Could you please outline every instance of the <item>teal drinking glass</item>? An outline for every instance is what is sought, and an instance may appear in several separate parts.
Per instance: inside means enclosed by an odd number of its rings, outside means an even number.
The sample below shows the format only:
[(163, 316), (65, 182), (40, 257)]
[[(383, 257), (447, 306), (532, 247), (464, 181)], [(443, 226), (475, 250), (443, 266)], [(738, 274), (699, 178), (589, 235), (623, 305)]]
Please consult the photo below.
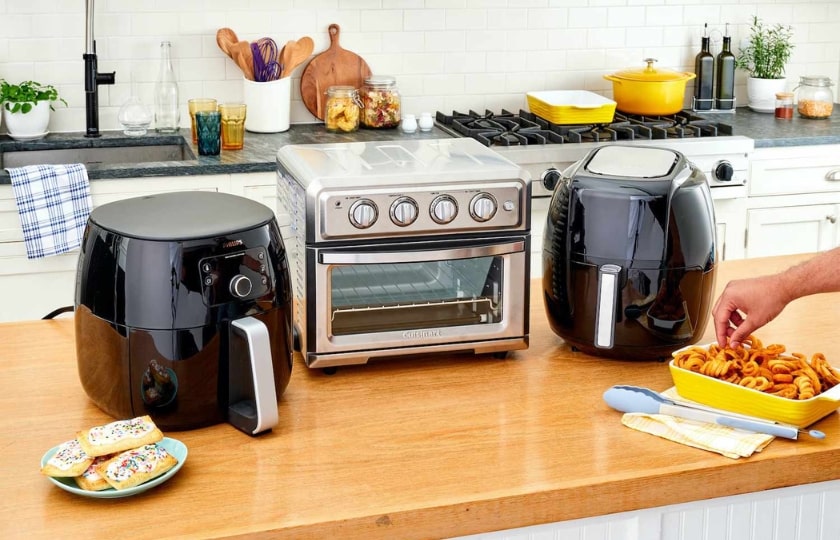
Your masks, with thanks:
[(211, 156), (220, 154), (221, 140), (221, 114), (217, 111), (199, 111), (195, 113), (197, 136), (197, 142), (199, 155), (207, 155)]

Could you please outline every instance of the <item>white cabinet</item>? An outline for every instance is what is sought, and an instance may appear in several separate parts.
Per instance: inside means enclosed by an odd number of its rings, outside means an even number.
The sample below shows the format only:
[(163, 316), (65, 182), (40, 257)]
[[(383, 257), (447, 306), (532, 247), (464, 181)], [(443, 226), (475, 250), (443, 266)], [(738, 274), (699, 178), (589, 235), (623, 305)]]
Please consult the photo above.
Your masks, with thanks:
[[(0, 190), (0, 299), (0, 322), (41, 318), (55, 308), (72, 305), (74, 301), (76, 264), (78, 259), (78, 250), (61, 255), (32, 260), (27, 259), (17, 210), (11, 185), (1, 185)], [(115, 201), (148, 194), (178, 191), (201, 190), (234, 193), (262, 202), (277, 212), (275, 173), (256, 173), (252, 174), (164, 177), (148, 177), (132, 179), (104, 180), (91, 181), (91, 199), (94, 207)]]
[(840, 246), (840, 145), (814, 145), (808, 146), (762, 148), (756, 149), (751, 164), (749, 195), (747, 202), (747, 222), (746, 257), (755, 257), (820, 251)]

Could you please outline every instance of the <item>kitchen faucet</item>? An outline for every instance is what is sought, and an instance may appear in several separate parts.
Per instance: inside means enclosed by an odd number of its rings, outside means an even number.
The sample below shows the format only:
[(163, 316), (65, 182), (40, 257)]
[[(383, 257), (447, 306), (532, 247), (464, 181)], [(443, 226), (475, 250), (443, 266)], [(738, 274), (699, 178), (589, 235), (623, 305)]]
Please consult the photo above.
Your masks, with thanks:
[(101, 135), (99, 131), (98, 88), (99, 84), (115, 84), (115, 72), (107, 73), (98, 73), (96, 49), (93, 34), (94, 0), (86, 0), (86, 13), (85, 31), (86, 47), (83, 56), (85, 63), (86, 122), (86, 137), (97, 137)]

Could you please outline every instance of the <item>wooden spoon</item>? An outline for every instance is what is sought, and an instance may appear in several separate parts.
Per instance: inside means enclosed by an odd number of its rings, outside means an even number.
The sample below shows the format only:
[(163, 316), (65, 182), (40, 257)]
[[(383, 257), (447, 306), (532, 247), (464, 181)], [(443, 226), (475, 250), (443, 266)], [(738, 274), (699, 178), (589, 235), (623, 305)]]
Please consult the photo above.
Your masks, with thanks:
[(311, 37), (305, 36), (298, 40), (289, 40), (284, 47), (281, 54), (281, 61), (282, 69), (281, 78), (290, 75), (293, 70), (311, 55), (314, 49), (314, 42)]
[(234, 46), (239, 40), (235, 32), (229, 28), (225, 27), (220, 29), (217, 31), (216, 38), (217, 44), (222, 51), (228, 56), (235, 60), (233, 57), (232, 51)]
[(240, 68), (246, 79), (254, 81), (254, 69), (253, 54), (249, 42), (245, 40), (241, 40), (234, 44), (232, 51), (232, 56), (234, 60)]

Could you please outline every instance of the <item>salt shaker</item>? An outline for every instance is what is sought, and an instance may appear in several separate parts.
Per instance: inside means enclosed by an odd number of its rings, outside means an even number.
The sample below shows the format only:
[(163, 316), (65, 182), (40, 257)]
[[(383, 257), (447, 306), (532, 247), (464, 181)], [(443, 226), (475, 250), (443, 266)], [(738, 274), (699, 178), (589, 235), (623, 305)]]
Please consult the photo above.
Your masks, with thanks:
[(425, 132), (431, 131), (432, 127), (433, 129), (434, 122), (429, 112), (422, 112), (419, 117), (418, 124), (420, 131)]
[(417, 129), (418, 125), (414, 114), (407, 114), (402, 118), (401, 128), (403, 132), (408, 133), (414, 133)]

